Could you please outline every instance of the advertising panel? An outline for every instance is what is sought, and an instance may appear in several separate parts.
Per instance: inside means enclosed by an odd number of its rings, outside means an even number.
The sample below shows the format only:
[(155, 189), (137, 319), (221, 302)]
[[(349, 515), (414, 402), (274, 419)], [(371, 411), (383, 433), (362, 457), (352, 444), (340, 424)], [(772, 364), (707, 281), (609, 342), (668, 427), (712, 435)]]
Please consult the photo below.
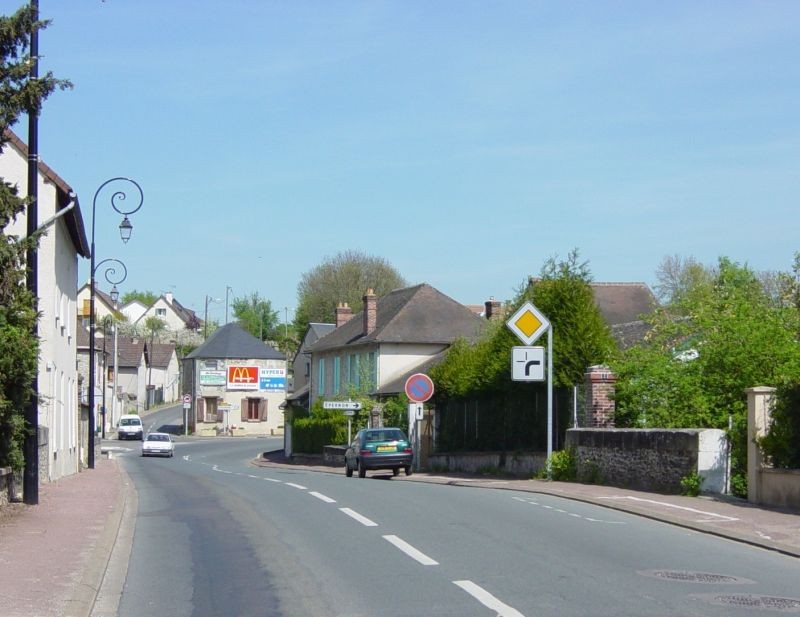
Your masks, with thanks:
[(286, 371), (282, 368), (260, 368), (260, 378), (259, 389), (265, 391), (284, 391), (286, 387)]
[(226, 372), (223, 370), (209, 370), (201, 369), (199, 372), (199, 381), (201, 386), (226, 386)]
[(227, 390), (259, 390), (259, 366), (227, 366)]

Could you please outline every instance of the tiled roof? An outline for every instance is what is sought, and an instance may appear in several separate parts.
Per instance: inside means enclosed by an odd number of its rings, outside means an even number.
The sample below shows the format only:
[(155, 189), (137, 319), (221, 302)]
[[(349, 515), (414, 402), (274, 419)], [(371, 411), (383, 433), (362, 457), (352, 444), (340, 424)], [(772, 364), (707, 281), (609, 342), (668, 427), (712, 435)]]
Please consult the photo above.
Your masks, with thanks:
[(654, 294), (645, 283), (637, 283), (591, 283), (591, 287), (594, 293), (595, 301), (606, 322), (611, 326), (638, 321), (642, 315), (652, 312), (657, 304)]
[(167, 368), (172, 358), (176, 348), (175, 344), (169, 343), (165, 344), (159, 343), (153, 343), (152, 346), (147, 343), (150, 365), (155, 368)]
[(269, 359), (284, 360), (285, 356), (274, 348), (267, 345), (246, 331), (236, 323), (232, 322), (220, 328), (212, 334), (206, 342), (186, 356), (187, 359)]
[(486, 321), (477, 316), (464, 306), (425, 283), (393, 291), (377, 300), (375, 330), (365, 335), (363, 329), (363, 311), (355, 316), (310, 347), (315, 352), (347, 346), (375, 343), (406, 343), (449, 344), (461, 337), (474, 341), (486, 327)]

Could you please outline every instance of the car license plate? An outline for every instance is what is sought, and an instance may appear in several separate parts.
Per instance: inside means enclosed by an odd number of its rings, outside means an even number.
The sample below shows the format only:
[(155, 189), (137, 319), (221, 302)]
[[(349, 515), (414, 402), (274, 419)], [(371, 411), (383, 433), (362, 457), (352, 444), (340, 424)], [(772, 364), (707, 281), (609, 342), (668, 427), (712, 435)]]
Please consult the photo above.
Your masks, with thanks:
[(396, 446), (390, 445), (381, 445), (377, 446), (376, 451), (381, 452), (397, 451), (396, 450)]

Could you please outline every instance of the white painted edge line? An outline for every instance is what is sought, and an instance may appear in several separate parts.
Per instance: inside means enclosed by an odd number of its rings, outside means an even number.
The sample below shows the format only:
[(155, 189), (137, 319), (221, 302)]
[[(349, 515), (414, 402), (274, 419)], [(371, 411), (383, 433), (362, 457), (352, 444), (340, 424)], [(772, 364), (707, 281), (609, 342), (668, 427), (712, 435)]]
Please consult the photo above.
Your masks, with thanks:
[(300, 490), (307, 490), (307, 487), (298, 484), (287, 482), (286, 485), (291, 487), (296, 488)]
[(395, 535), (384, 535), (383, 538), (392, 544), (410, 557), (423, 565), (439, 565), (439, 563), (412, 546)]
[(453, 581), (453, 583), (461, 588), (480, 602), (485, 606), (495, 612), (500, 617), (524, 617), (524, 615), (515, 609), (507, 605), (479, 586), (471, 581), (467, 580)]
[(603, 496), (598, 499), (621, 500), (629, 500), (650, 503), (666, 507), (683, 510), (707, 516), (726, 521), (735, 521), (740, 520), (737, 518), (704, 511), (689, 507), (648, 499), (640, 498), (633, 496)]
[(326, 503), (336, 503), (336, 500), (333, 499), (325, 495), (315, 491), (310, 491), (309, 494), (321, 500)]
[(339, 510), (365, 526), (372, 527), (378, 526), (378, 524), (356, 512), (349, 508), (339, 508)]

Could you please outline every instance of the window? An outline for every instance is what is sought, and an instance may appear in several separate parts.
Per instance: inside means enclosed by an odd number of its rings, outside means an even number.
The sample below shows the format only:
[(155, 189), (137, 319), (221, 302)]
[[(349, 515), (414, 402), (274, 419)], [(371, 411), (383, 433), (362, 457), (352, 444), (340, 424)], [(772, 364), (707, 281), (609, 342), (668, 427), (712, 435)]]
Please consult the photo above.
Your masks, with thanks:
[(166, 317), (167, 312), (165, 308), (156, 308), (155, 311), (155, 315), (158, 317)]
[(261, 399), (249, 398), (247, 401), (247, 421), (256, 421), (260, 420), (259, 411), (259, 404)]
[(349, 382), (352, 387), (356, 390), (360, 389), (359, 360), (359, 356), (356, 354), (351, 354), (349, 357)]
[(333, 360), (332, 392), (335, 395), (339, 394), (341, 383), (341, 377), (340, 370), (341, 358), (337, 355)]
[(377, 374), (376, 355), (374, 351), (368, 353), (366, 359), (367, 365), (366, 380), (368, 382), (364, 385), (369, 389), (377, 389)]
[(318, 362), (318, 375), (317, 379), (318, 385), (318, 395), (325, 395), (325, 358), (320, 358)]

